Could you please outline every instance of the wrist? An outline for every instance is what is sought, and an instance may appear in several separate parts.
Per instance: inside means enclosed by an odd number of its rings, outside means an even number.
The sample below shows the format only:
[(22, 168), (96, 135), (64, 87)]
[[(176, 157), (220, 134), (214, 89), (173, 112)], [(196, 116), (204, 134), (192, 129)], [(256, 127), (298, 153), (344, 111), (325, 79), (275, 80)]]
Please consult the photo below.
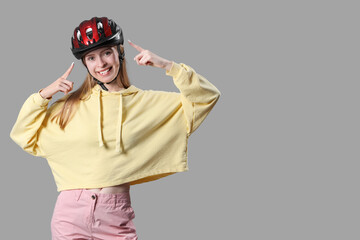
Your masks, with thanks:
[(51, 99), (51, 96), (46, 95), (46, 92), (45, 94), (43, 90), (45, 89), (40, 89), (39, 92), (40, 96), (44, 99)]
[(168, 71), (170, 71), (171, 68), (173, 64), (173, 61), (167, 61), (164, 68)]

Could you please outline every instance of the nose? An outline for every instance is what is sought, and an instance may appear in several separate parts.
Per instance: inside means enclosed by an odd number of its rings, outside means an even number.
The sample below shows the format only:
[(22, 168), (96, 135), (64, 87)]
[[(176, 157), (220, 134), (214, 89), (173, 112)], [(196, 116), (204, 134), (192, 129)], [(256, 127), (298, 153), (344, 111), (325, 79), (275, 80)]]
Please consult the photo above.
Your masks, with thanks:
[(101, 57), (100, 57), (96, 60), (99, 60), (97, 62), (97, 66), (100, 67), (102, 67), (106, 65), (106, 61), (103, 61), (105, 60)]

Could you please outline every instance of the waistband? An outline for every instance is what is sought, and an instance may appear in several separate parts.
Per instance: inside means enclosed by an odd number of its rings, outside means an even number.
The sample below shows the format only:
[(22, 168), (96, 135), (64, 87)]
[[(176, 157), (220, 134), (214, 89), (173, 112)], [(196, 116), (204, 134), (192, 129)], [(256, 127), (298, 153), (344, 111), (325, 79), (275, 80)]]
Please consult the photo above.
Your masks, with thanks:
[(71, 190), (66, 190), (64, 191), (70, 193), (71, 191), (74, 195), (76, 201), (81, 201), (83, 200), (88, 201), (92, 200), (90, 201), (96, 200), (97, 204), (104, 204), (125, 203), (131, 203), (130, 192), (131, 191), (127, 191), (118, 193), (97, 193), (90, 191), (92, 190), (84, 189), (75, 189)]

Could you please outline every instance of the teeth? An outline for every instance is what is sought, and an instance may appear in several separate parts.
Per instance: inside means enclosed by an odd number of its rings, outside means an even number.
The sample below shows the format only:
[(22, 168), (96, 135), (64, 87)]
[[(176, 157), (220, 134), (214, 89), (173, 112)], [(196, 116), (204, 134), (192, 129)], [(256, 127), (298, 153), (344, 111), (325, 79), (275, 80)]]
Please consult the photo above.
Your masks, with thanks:
[(107, 69), (107, 70), (100, 72), (99, 73), (103, 75), (107, 73), (110, 69)]

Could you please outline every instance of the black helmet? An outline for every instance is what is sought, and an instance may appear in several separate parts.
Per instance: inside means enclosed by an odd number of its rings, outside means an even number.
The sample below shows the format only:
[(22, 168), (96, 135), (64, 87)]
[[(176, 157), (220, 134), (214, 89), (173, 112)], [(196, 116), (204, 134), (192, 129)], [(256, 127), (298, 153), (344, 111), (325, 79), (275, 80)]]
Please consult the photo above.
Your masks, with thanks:
[(116, 45), (123, 44), (124, 40), (122, 30), (114, 21), (105, 17), (98, 18), (94, 17), (89, 20), (82, 21), (79, 26), (75, 28), (74, 33), (71, 39), (72, 45), (71, 50), (73, 54), (77, 59), (81, 59), (85, 54), (94, 49), (100, 47), (108, 45)]

